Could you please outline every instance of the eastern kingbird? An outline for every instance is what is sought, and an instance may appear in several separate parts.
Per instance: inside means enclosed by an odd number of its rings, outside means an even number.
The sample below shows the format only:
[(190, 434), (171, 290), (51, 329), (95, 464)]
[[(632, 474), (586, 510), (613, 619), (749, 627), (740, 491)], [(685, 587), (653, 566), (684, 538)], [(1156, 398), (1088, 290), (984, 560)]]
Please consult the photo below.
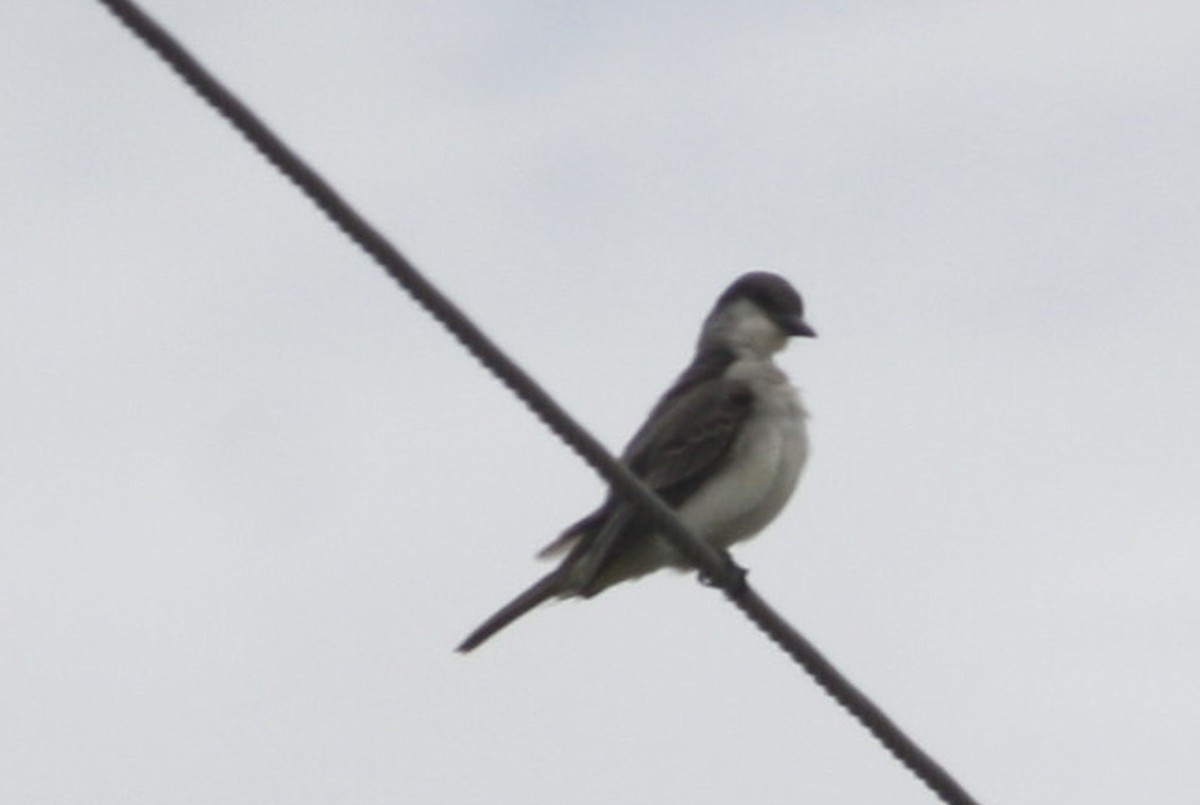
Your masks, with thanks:
[[(740, 277), (721, 295), (705, 320), (692, 363), (661, 398), (620, 458), (632, 471), (674, 509), (693, 534), (720, 551), (759, 532), (781, 511), (795, 487), (807, 456), (806, 412), (792, 384), (772, 360), (792, 336), (814, 337), (816, 333), (804, 319), (802, 298), (784, 278), (768, 272), (753, 272)], [(686, 568), (685, 560), (658, 534), (650, 517), (612, 492), (598, 510), (571, 526), (538, 554), (541, 559), (565, 555), (557, 567), (480, 625), (457, 649), (468, 652), (516, 619), (549, 598), (590, 597), (615, 584), (666, 567)]]

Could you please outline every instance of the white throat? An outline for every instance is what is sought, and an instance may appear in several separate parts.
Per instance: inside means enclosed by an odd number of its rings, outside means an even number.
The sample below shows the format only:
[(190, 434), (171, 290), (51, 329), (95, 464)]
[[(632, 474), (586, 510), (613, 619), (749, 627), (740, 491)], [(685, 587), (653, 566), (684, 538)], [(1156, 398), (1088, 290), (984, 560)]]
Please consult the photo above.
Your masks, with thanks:
[(743, 299), (737, 299), (714, 312), (705, 324), (701, 337), (702, 346), (724, 346), (740, 357), (750, 357), (761, 360), (768, 359), (786, 346), (788, 335), (754, 303)]

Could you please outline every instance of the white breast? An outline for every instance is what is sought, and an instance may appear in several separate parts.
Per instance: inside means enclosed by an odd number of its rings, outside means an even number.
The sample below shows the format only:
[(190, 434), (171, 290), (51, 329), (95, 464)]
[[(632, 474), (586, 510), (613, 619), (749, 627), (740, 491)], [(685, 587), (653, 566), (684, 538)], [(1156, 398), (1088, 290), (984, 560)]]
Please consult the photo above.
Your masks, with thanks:
[(726, 548), (757, 533), (776, 517), (793, 493), (807, 457), (808, 445), (806, 426), (807, 415), (795, 390), (781, 371), (769, 361), (742, 360), (728, 370), (728, 375), (749, 382), (756, 396), (755, 409), (732, 448), (730, 459), (724, 471), (689, 498), (680, 509), (680, 515), (699, 537), (718, 547)]

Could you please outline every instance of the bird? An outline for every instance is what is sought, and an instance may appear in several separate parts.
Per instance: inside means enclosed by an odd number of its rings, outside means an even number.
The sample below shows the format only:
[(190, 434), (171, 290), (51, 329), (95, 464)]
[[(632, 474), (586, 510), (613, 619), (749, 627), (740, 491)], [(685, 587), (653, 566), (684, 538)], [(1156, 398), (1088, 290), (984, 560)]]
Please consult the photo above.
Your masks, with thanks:
[[(727, 548), (757, 534), (778, 515), (794, 491), (808, 456), (807, 412), (795, 388), (773, 359), (793, 337), (816, 338), (816, 331), (806, 322), (802, 297), (785, 278), (773, 273), (758, 270), (740, 276), (721, 294), (703, 322), (692, 361), (658, 401), (619, 457), (629, 470), (672, 507), (694, 536), (712, 546), (734, 567)], [(467, 653), (540, 604), (555, 598), (590, 598), (612, 586), (664, 568), (689, 569), (685, 560), (659, 533), (651, 517), (611, 490), (599, 508), (569, 527), (538, 554), (541, 559), (561, 558), (558, 565), (472, 631), (456, 649)]]

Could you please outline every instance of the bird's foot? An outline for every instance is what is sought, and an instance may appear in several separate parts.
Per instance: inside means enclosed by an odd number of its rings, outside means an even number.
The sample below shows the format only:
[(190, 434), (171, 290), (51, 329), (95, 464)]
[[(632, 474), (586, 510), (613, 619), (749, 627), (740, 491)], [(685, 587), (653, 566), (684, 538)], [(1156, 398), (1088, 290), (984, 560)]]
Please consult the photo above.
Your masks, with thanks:
[(740, 594), (746, 587), (747, 570), (736, 563), (729, 552), (720, 549), (718, 553), (724, 566), (718, 577), (714, 577), (702, 570), (698, 571), (698, 578), (701, 584), (712, 587), (719, 587), (733, 594)]

